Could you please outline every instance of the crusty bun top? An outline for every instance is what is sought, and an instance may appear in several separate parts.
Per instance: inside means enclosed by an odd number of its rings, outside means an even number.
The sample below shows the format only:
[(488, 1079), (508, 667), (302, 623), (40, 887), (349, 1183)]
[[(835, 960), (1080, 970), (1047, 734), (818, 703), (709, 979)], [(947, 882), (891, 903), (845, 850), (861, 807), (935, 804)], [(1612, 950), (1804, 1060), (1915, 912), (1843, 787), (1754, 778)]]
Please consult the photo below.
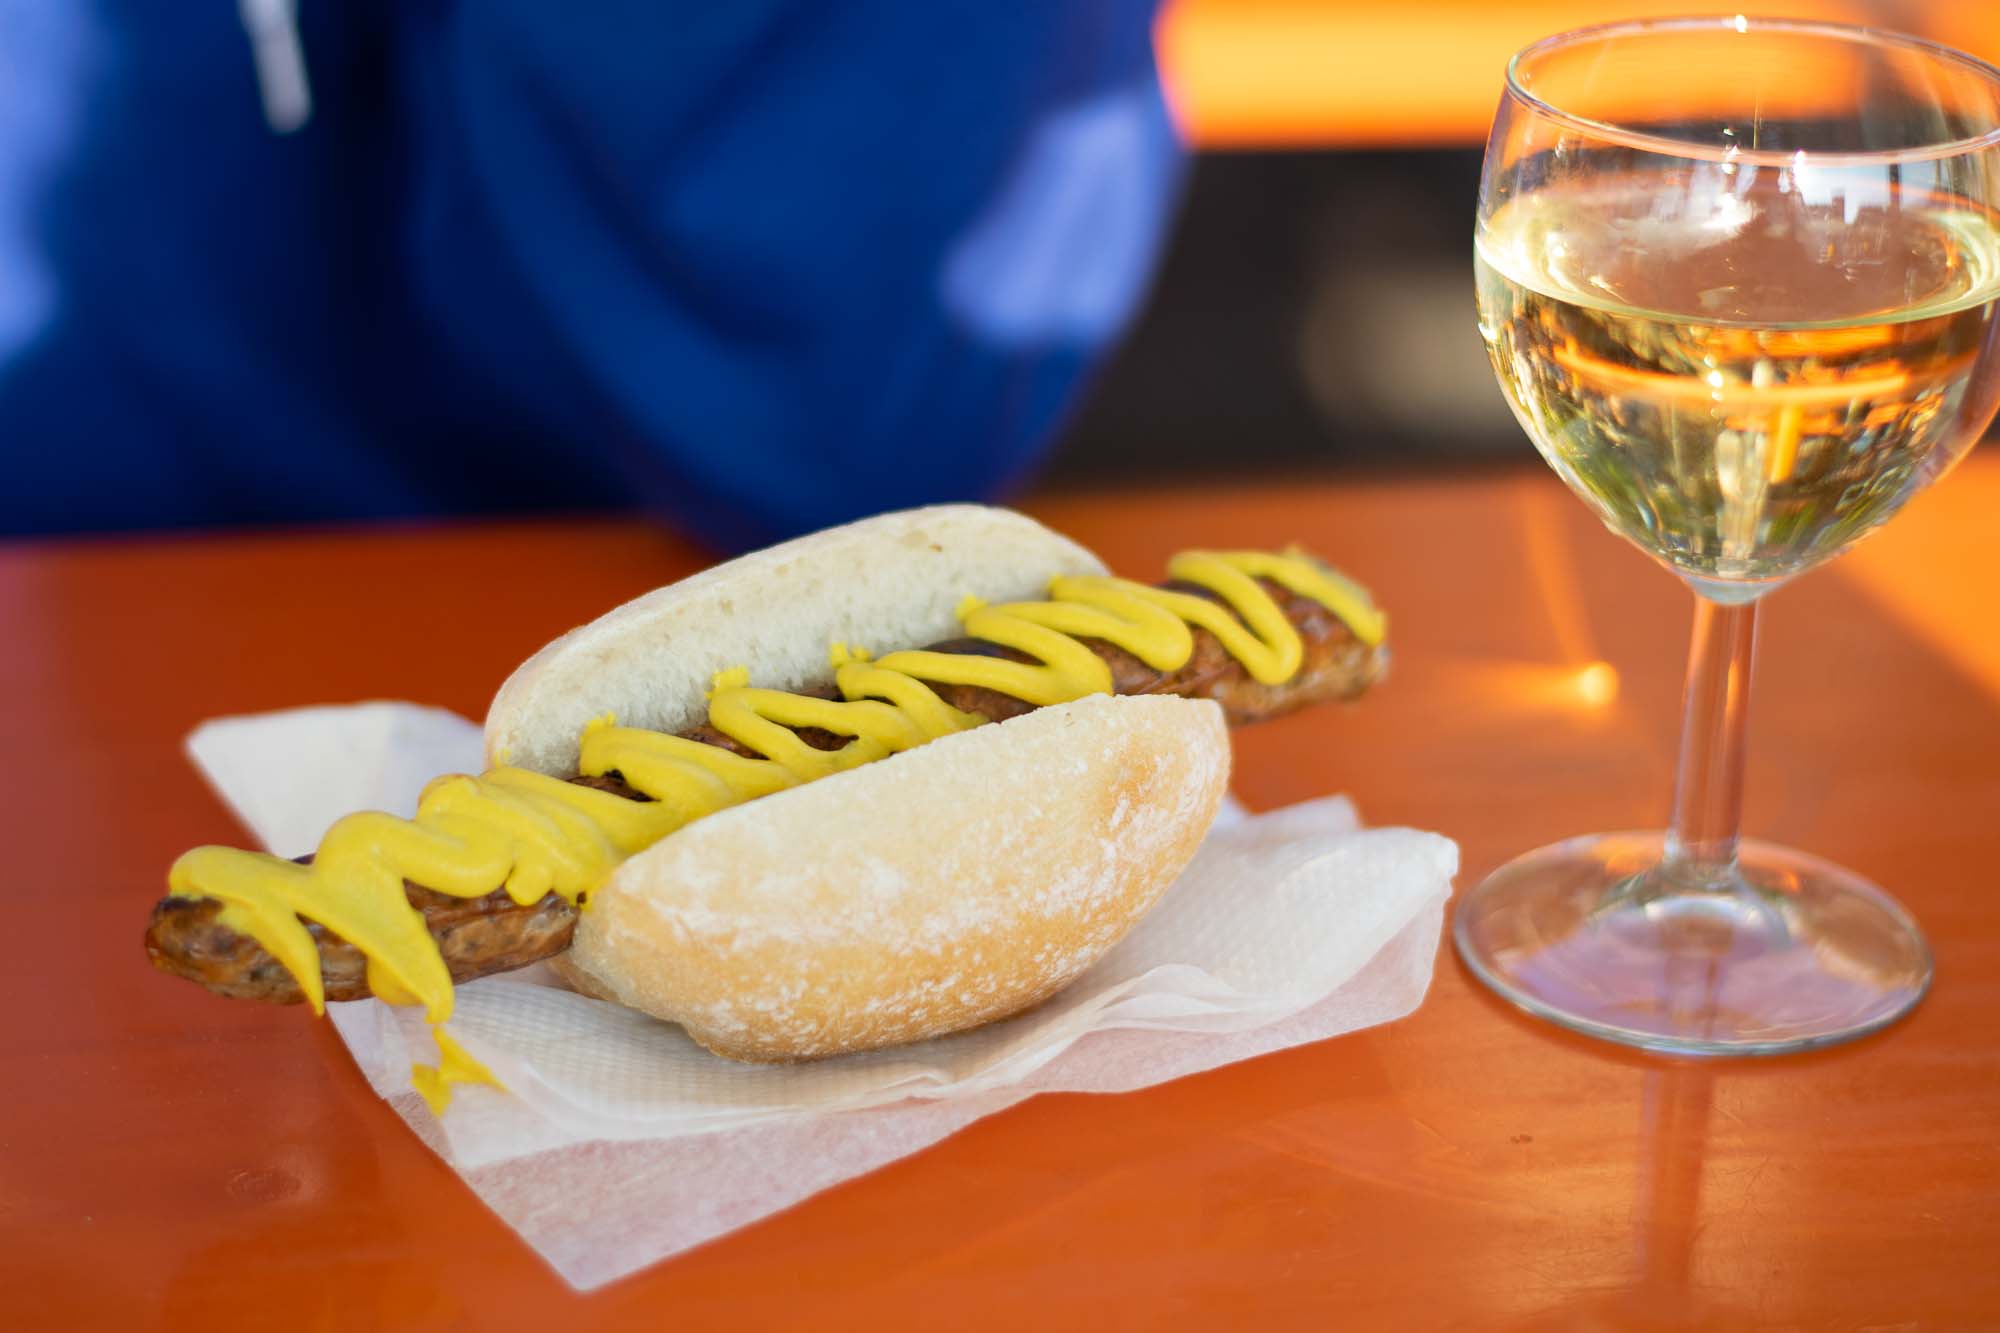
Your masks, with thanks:
[(490, 707), (485, 726), (487, 759), (564, 777), (576, 771), (580, 733), (587, 721), (609, 712), (623, 725), (673, 733), (700, 722), (714, 673), (744, 665), (754, 685), (791, 690), (830, 678), (829, 646), (840, 641), (878, 653), (925, 646), (957, 634), (956, 609), (968, 594), (991, 602), (1037, 598), (1055, 575), (1103, 573), (1102, 563), (1086, 549), (1012, 510), (952, 504), (887, 514), (810, 535), (735, 559), (626, 603), (544, 647), (507, 678)]

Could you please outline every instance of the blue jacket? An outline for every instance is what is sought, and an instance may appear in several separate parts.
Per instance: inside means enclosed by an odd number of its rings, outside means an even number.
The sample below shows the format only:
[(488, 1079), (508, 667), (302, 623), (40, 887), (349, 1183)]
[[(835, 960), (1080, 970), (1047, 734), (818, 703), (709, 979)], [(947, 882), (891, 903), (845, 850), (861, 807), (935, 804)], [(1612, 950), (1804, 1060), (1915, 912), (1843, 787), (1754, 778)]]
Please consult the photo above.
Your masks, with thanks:
[(312, 111), (301, 129), (280, 135), (267, 122), (245, 24), (231, 0), (0, 0), (0, 533), (642, 505), (715, 544), (737, 548), (882, 508), (1003, 491), (1032, 466), (1088, 366), (1129, 317), (1158, 247), (1180, 167), (1150, 53), (1151, 0), (850, 0), (846, 3), (490, 0), (305, 0), (296, 20)]

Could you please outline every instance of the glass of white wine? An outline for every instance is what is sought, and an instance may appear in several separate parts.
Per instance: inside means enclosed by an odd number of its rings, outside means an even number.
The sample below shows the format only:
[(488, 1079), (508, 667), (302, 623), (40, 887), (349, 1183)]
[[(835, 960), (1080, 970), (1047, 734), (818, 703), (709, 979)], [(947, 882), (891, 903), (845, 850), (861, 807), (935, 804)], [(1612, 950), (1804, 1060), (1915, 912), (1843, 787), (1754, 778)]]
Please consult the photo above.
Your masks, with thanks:
[(1930, 953), (1912, 918), (1891, 898), (1853, 873), (1802, 853), (1739, 838), (1744, 742), (1757, 605), (1764, 594), (1853, 544), (1959, 460), (1993, 418), (2000, 385), (2000, 70), (1920, 39), (1837, 25), (1734, 18), (1619, 23), (1549, 38), (1515, 56), (1486, 153), (1475, 243), (1480, 328), (1508, 402), (1546, 460), (1605, 523), (1684, 579), (1698, 596), (1671, 828), (1577, 838), (1518, 857), (1477, 886), (1458, 907), (1453, 938), (1468, 967), (1505, 998), (1552, 1021), (1601, 1038), (1679, 1054), (1776, 1054), (1853, 1038), (1892, 1021), (1918, 1002), (1931, 981)]

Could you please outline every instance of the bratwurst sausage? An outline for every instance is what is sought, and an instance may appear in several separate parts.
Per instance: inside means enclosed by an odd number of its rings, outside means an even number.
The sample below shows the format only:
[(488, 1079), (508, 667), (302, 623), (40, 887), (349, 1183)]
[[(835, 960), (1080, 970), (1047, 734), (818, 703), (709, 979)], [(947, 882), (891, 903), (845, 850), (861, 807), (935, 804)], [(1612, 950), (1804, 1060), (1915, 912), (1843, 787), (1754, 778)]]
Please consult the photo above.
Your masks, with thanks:
[[(1268, 580), (1259, 580), (1303, 641), (1304, 661), (1291, 678), (1277, 685), (1260, 684), (1205, 628), (1193, 627), (1194, 650), (1185, 665), (1170, 672), (1157, 671), (1110, 642), (1080, 640), (1107, 663), (1119, 694), (1170, 694), (1215, 700), (1233, 725), (1249, 724), (1321, 702), (1356, 698), (1377, 681), (1387, 662), (1385, 649), (1364, 643), (1324, 605)], [(579, 909), (553, 893), (528, 906), (517, 905), (504, 890), (473, 899), (454, 897), (405, 882), (406, 900), (422, 915), (454, 982), (509, 971), (567, 950)], [(156, 904), (144, 941), (154, 966), (225, 996), (288, 1004), (305, 999), (292, 973), (252, 939), (223, 923), (224, 905), (213, 900), (169, 897)], [(363, 952), (317, 923), (305, 923), (318, 948), (327, 1000), (354, 1000), (371, 995)], [(933, 687), (947, 704), (996, 722), (1031, 711), (1034, 704), (982, 687), (940, 684)], [(1030, 660), (1007, 648), (972, 638), (936, 644), (934, 651)], [(754, 756), (741, 743), (705, 724), (680, 733), (690, 739)], [(644, 799), (615, 776), (570, 779), (630, 799)], [(816, 749), (835, 750), (849, 738), (807, 728), (797, 734)], [(1219, 601), (1213, 594), (1193, 585), (1169, 583), (1168, 588)]]

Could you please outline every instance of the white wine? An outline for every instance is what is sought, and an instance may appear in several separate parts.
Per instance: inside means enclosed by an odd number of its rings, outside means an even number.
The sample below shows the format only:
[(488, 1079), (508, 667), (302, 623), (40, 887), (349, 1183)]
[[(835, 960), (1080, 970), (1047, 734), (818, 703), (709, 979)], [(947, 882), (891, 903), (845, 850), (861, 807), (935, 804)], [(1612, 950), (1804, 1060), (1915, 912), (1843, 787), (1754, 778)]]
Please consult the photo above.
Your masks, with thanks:
[(1718, 594), (1789, 576), (1832, 555), (1881, 522), (1955, 461), (1985, 427), (2000, 396), (2000, 229), (1992, 215), (1963, 202), (1904, 188), (1847, 189), (1745, 170), (1741, 186), (1720, 172), (1702, 188), (1634, 174), (1546, 188), (1506, 203), (1482, 225), (1475, 245), (1481, 330), (1510, 405), (1549, 462), (1613, 529)]

